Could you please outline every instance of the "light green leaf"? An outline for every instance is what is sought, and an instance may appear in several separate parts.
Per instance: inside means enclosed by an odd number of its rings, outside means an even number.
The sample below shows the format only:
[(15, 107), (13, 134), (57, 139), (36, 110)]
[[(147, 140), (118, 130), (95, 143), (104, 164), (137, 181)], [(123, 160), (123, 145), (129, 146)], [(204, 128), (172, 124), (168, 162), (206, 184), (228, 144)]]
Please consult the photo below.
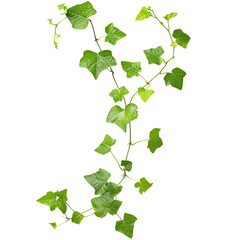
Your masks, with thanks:
[(152, 95), (154, 94), (154, 90), (148, 90), (142, 87), (140, 88), (138, 88), (138, 93), (141, 98), (144, 102), (148, 102), (147, 101), (151, 96)]
[(178, 68), (174, 68), (172, 71), (172, 73), (167, 73), (164, 78), (165, 82), (166, 87), (167, 86), (170, 85), (180, 90), (182, 90), (183, 84), (183, 78), (184, 78), (186, 74), (187, 73), (182, 70), (183, 69)]
[(53, 228), (54, 229), (58, 228), (57, 227), (57, 226), (56, 222), (52, 222), (54, 223), (49, 223)]
[(139, 12), (136, 18), (136, 21), (143, 20), (150, 17), (153, 17), (152, 13), (149, 11), (148, 10), (146, 7), (142, 7), (141, 11)]
[(111, 146), (113, 146), (116, 142), (116, 140), (111, 138), (109, 135), (105, 135), (103, 142), (101, 143), (99, 147), (95, 149), (96, 152), (101, 154), (103, 155), (111, 151)]
[(125, 170), (129, 172), (132, 170), (132, 162), (127, 160), (122, 160), (121, 162), (121, 166), (125, 167)]
[(114, 27), (114, 25), (115, 24), (111, 23), (105, 28), (105, 32), (107, 33), (106, 39), (105, 37), (105, 42), (108, 42), (112, 44), (113, 45), (114, 45), (118, 42), (117, 41), (126, 36), (126, 34), (118, 29), (119, 28)]
[(62, 10), (66, 11), (67, 10), (67, 6), (64, 4), (66, 3), (57, 5), (58, 9), (58, 10)]
[(122, 109), (120, 106), (116, 105), (113, 107), (111, 109), (107, 117), (107, 122), (110, 123), (114, 123), (118, 126), (125, 132), (126, 132), (127, 126), (127, 124), (131, 121), (135, 120), (138, 116), (137, 106), (135, 104), (131, 103), (132, 104), (128, 104), (125, 109)]
[(102, 218), (106, 216), (107, 214), (108, 213), (112, 215), (116, 214), (122, 203), (121, 201), (115, 200), (113, 198), (109, 192), (108, 192), (97, 198), (93, 198), (91, 201), (93, 207), (95, 211), (95, 215), (98, 217)]
[(83, 214), (80, 213), (76, 211), (74, 211), (72, 215), (72, 222), (78, 224), (80, 224), (84, 217)]
[(90, 16), (95, 15), (97, 11), (93, 8), (92, 4), (88, 1), (82, 4), (76, 5), (68, 9), (67, 10), (66, 16), (69, 20), (71, 23), (73, 28), (76, 29), (83, 29), (87, 28), (89, 22), (88, 19)]
[(156, 150), (156, 149), (160, 148), (163, 144), (162, 140), (159, 136), (160, 129), (158, 128), (154, 128), (150, 133), (149, 137), (151, 138), (149, 139), (147, 149), (148, 147), (153, 154)]
[(95, 79), (96, 80), (101, 72), (111, 66), (113, 66), (117, 65), (115, 58), (112, 56), (112, 52), (109, 50), (105, 50), (101, 51), (98, 53), (93, 52), (89, 50), (85, 51), (83, 56), (80, 60), (79, 66), (82, 67), (87, 68), (93, 75)]
[(184, 48), (187, 48), (187, 46), (190, 40), (190, 37), (180, 29), (176, 29), (176, 31), (175, 29), (172, 35), (176, 40), (176, 43)]
[(139, 76), (139, 71), (140, 73), (142, 69), (141, 68), (141, 63), (139, 62), (132, 62), (122, 61), (121, 64), (123, 69), (127, 74), (127, 78), (130, 78), (134, 76)]
[(110, 192), (109, 193), (112, 197), (117, 195), (121, 192), (122, 188), (122, 186), (120, 186), (114, 183), (110, 182), (108, 183), (106, 183), (106, 192)]
[(108, 179), (110, 178), (111, 174), (105, 170), (103, 169), (99, 169), (99, 171), (95, 173), (88, 175), (84, 176), (85, 180), (95, 189), (95, 195), (100, 195), (106, 192), (107, 188), (106, 184)]
[(117, 221), (115, 226), (115, 230), (122, 233), (127, 236), (127, 237), (132, 238), (133, 236), (134, 225), (137, 219), (135, 216), (127, 213), (125, 213), (124, 216), (124, 220)]
[(144, 50), (144, 53), (147, 59), (148, 59), (148, 63), (151, 64), (155, 64), (160, 65), (162, 63), (162, 59), (161, 56), (163, 55), (164, 51), (162, 47), (160, 46), (156, 48), (151, 48), (147, 50)]
[(141, 194), (142, 194), (148, 190), (153, 184), (154, 183), (150, 183), (145, 179), (147, 178), (142, 178), (141, 177), (140, 182), (135, 183), (135, 188), (139, 188), (140, 195)]
[(169, 14), (168, 14), (165, 16), (163, 17), (167, 20), (171, 20), (170, 19), (177, 16), (179, 14), (177, 13), (173, 12)]
[(120, 90), (116, 89), (112, 90), (110, 94), (108, 95), (112, 97), (113, 97), (114, 102), (122, 101), (124, 95), (128, 94), (130, 92), (124, 87), (126, 86), (123, 86), (118, 89)]

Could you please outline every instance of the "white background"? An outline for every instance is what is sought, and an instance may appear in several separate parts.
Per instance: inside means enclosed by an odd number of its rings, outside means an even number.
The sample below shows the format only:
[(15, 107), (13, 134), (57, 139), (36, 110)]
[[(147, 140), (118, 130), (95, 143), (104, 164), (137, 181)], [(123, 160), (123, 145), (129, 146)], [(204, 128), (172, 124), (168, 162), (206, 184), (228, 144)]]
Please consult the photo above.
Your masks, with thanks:
[[(239, 125), (240, 80), (239, 75), (239, 9), (236, 0), (220, 1), (197, 1), (187, 0), (152, 1), (133, 0), (129, 1), (91, 0), (98, 13), (92, 17), (98, 36), (104, 35), (104, 29), (110, 22), (129, 35), (113, 46), (101, 39), (100, 43), (104, 49), (111, 49), (119, 65), (114, 68), (118, 82), (133, 91), (145, 83), (139, 78), (126, 79), (120, 65), (121, 60), (142, 62), (142, 75), (149, 79), (158, 72), (160, 66), (147, 64), (143, 50), (161, 45), (165, 50), (166, 59), (171, 54), (167, 32), (153, 19), (137, 22), (133, 21), (143, 5), (151, 5), (159, 17), (174, 11), (180, 14), (170, 22), (173, 29), (180, 28), (192, 37), (187, 50), (180, 47), (176, 48), (176, 58), (166, 69), (170, 72), (175, 66), (187, 71), (182, 92), (166, 85), (161, 77), (153, 81), (151, 88), (156, 91), (147, 103), (143, 103), (137, 95), (134, 102), (139, 106), (139, 118), (133, 122), (133, 141), (145, 139), (154, 127), (160, 128), (164, 146), (153, 154), (146, 148), (146, 143), (141, 143), (131, 148), (129, 159), (134, 162), (133, 170), (130, 175), (135, 178), (146, 177), (154, 186), (145, 194), (141, 196), (133, 186), (134, 182), (127, 180), (123, 182), (123, 192), (119, 197), (123, 202), (118, 214), (131, 213), (138, 217), (135, 227), (134, 239), (139, 240), (147, 238), (169, 240), (211, 240), (240, 239), (240, 199), (239, 186), (240, 182)], [(0, 117), (1, 201), (1, 225), (0, 237), (5, 240), (20, 239), (31, 240), (48, 239), (96, 239), (117, 240), (128, 239), (123, 235), (114, 231), (115, 222), (119, 218), (109, 215), (103, 219), (92, 217), (86, 218), (80, 226), (69, 223), (53, 231), (48, 222), (62, 223), (64, 219), (60, 211), (50, 212), (47, 206), (41, 205), (35, 201), (48, 191), (68, 189), (69, 204), (78, 211), (82, 211), (90, 207), (90, 199), (94, 197), (93, 190), (85, 181), (83, 176), (95, 172), (101, 167), (112, 173), (111, 181), (118, 182), (121, 178), (121, 174), (110, 154), (103, 156), (93, 152), (106, 133), (117, 139), (117, 144), (111, 149), (120, 160), (125, 157), (128, 135), (115, 125), (105, 122), (108, 111), (115, 104), (107, 94), (115, 87), (109, 71), (103, 71), (96, 82), (87, 69), (79, 68), (78, 64), (84, 50), (98, 51), (90, 26), (85, 30), (73, 30), (67, 20), (59, 26), (60, 42), (59, 50), (55, 50), (53, 44), (53, 27), (48, 25), (47, 18), (59, 19), (56, 5), (63, 2), (54, 0), (32, 1), (6, 1), (1, 4), (1, 44)], [(65, 2), (69, 7), (82, 2), (75, 0)]]

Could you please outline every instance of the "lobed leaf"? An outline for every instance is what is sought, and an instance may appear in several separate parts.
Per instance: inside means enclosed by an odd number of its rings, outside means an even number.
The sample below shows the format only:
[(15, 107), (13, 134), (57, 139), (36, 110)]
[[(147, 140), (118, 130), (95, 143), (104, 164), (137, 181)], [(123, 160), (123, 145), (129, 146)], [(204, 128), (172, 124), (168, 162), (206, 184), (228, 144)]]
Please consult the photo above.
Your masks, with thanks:
[(138, 88), (138, 93), (141, 99), (145, 102), (147, 102), (148, 99), (154, 94), (154, 90), (148, 90), (142, 87), (140, 88)]
[(58, 9), (58, 10), (62, 10), (66, 11), (67, 9), (67, 5), (66, 7), (65, 3), (57, 5)]
[(99, 145), (99, 147), (95, 149), (96, 152), (103, 155), (111, 151), (111, 146), (113, 146), (116, 142), (116, 140), (111, 138), (109, 135), (105, 135), (103, 142)]
[(112, 23), (111, 23), (105, 28), (105, 33), (106, 31), (107, 35), (105, 38), (105, 42), (109, 42), (110, 44), (115, 45), (117, 42), (119, 40), (126, 36), (126, 34), (117, 28), (113, 26), (115, 25)]
[(130, 78), (134, 76), (139, 76), (139, 71), (140, 73), (142, 69), (141, 68), (141, 63), (139, 62), (132, 62), (122, 61), (121, 64), (123, 69), (127, 74), (127, 78)]
[(113, 97), (114, 102), (122, 101), (124, 95), (128, 94), (130, 92), (124, 87), (126, 86), (123, 86), (119, 88), (119, 90), (117, 89), (113, 89), (109, 95), (109, 96)]
[(162, 63), (162, 59), (161, 56), (163, 55), (164, 51), (162, 47), (160, 46), (156, 48), (151, 48), (147, 50), (144, 50), (144, 53), (147, 59), (148, 59), (148, 63), (151, 64), (155, 64), (160, 65)]
[(137, 21), (147, 19), (145, 18), (153, 17), (152, 13), (149, 11), (148, 10), (146, 7), (142, 7), (142, 8), (138, 14), (135, 20)]
[(125, 167), (125, 170), (129, 172), (132, 170), (132, 162), (127, 160), (123, 160), (122, 162), (121, 160), (121, 166)]
[(87, 68), (93, 75), (95, 79), (96, 80), (101, 72), (109, 67), (117, 65), (115, 58), (112, 56), (112, 52), (109, 50), (105, 50), (101, 51), (98, 53), (92, 52), (94, 51), (86, 50), (88, 51), (84, 51), (83, 57), (80, 60), (79, 66), (82, 67)]
[(165, 82), (166, 87), (167, 86), (170, 85), (180, 90), (182, 90), (183, 84), (183, 78), (184, 78), (186, 74), (187, 73), (182, 70), (183, 69), (178, 68), (174, 68), (172, 71), (172, 73), (167, 73), (164, 78)]
[(89, 22), (88, 18), (93, 15), (95, 15), (97, 11), (93, 8), (92, 4), (88, 1), (82, 4), (76, 5), (68, 9), (67, 10), (66, 16), (71, 23), (73, 28), (76, 29), (83, 29), (87, 28)]
[(108, 114), (107, 118), (107, 122), (110, 123), (114, 123), (118, 126), (125, 132), (126, 132), (127, 126), (127, 124), (136, 119), (138, 116), (137, 106), (135, 104), (131, 103), (132, 104), (128, 104), (125, 109), (122, 109), (120, 106), (116, 105), (113, 107), (111, 109)]
[(158, 128), (154, 128), (150, 133), (149, 137), (151, 138), (148, 140), (148, 144), (147, 149), (148, 147), (153, 154), (156, 150), (156, 149), (160, 148), (163, 144), (162, 140), (159, 136), (160, 129)]
[(119, 194), (122, 190), (122, 186), (120, 186), (112, 182), (108, 182), (110, 183), (106, 183), (106, 190), (105, 194), (107, 191), (110, 195), (111, 196), (113, 197)]
[(147, 178), (141, 178), (139, 182), (135, 183), (135, 188), (139, 188), (140, 195), (141, 194), (142, 194), (148, 190), (153, 184), (154, 183), (150, 183), (145, 179)]
[(72, 215), (72, 222), (78, 224), (80, 224), (84, 217), (83, 214), (80, 213), (76, 211), (74, 211)]
[(132, 238), (133, 236), (134, 225), (137, 219), (135, 216), (127, 213), (124, 214), (124, 219), (116, 222), (115, 229), (117, 231), (122, 233), (127, 236), (127, 237)]
[(176, 31), (175, 29), (172, 35), (176, 40), (176, 43), (184, 48), (187, 48), (187, 46), (191, 38), (185, 33), (180, 29), (176, 29)]
[(165, 16), (163, 17), (167, 20), (171, 20), (170, 19), (177, 16), (179, 14), (177, 13), (173, 12), (169, 14), (168, 14)]

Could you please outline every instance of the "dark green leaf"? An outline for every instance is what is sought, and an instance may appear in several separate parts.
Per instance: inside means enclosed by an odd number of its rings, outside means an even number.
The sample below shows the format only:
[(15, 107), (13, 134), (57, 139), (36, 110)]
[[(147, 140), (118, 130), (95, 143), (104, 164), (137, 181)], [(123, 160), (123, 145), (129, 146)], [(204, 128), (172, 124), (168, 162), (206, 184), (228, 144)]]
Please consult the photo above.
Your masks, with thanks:
[(103, 169), (99, 169), (99, 171), (90, 175), (88, 175), (84, 176), (85, 180), (95, 189), (95, 193), (96, 195), (100, 195), (106, 192), (107, 188), (106, 184), (111, 175), (110, 173)]
[(113, 45), (114, 45), (118, 42), (117, 41), (126, 36), (126, 34), (118, 29), (119, 28), (114, 27), (114, 25), (115, 24), (111, 23), (105, 28), (105, 32), (107, 33), (106, 39), (105, 37), (105, 42), (108, 42), (112, 44)]
[(141, 63), (139, 62), (132, 62), (122, 61), (121, 64), (123, 69), (127, 74), (127, 78), (130, 78), (134, 76), (139, 76), (139, 71), (140, 73), (142, 69), (141, 68)]
[(109, 192), (108, 192), (97, 198), (93, 198), (91, 201), (93, 207), (95, 211), (95, 215), (98, 217), (102, 218), (106, 216), (107, 214), (108, 213), (112, 215), (116, 214), (122, 203), (121, 201), (115, 200), (113, 198)]
[(87, 68), (93, 75), (95, 79), (97, 79), (100, 73), (111, 66), (113, 66), (117, 65), (115, 58), (112, 56), (112, 52), (109, 50), (104, 50), (98, 53), (98, 54), (89, 50), (85, 51), (84, 50), (84, 54), (80, 61), (79, 66), (82, 67)]
[(150, 17), (153, 17), (152, 13), (145, 7), (142, 7), (142, 8), (138, 14), (136, 18), (136, 21), (143, 20)]
[(183, 78), (184, 78), (186, 74), (183, 70), (179, 68), (176, 68), (172, 70), (172, 73), (167, 73), (164, 78), (165, 82), (165, 85), (168, 86), (169, 84), (174, 87), (180, 90), (182, 90), (183, 84)]
[(168, 14), (165, 16), (163, 17), (167, 20), (171, 20), (170, 19), (177, 16), (178, 14), (173, 12), (169, 14)]
[(83, 214), (80, 213), (76, 211), (74, 211), (72, 215), (72, 222), (78, 224), (80, 224), (84, 217)]
[(116, 140), (111, 138), (109, 135), (105, 135), (105, 137), (103, 141), (98, 148), (95, 149), (96, 152), (101, 154), (103, 155), (111, 151), (111, 146), (113, 146), (116, 142)]
[(160, 65), (162, 62), (161, 56), (163, 55), (164, 51), (162, 47), (160, 46), (156, 48), (151, 48), (147, 50), (144, 50), (144, 53), (147, 59), (148, 59), (148, 63), (151, 64), (155, 64)]
[(125, 109), (122, 109), (120, 106), (116, 105), (113, 107), (111, 109), (107, 117), (107, 122), (110, 123), (114, 123), (118, 126), (125, 132), (126, 132), (127, 126), (127, 124), (131, 121), (135, 120), (138, 116), (137, 106), (135, 104), (131, 103), (132, 104), (128, 104)]
[(188, 42), (190, 41), (190, 37), (180, 29), (176, 29), (178, 30), (174, 30), (173, 34), (171, 35), (176, 39), (176, 43), (184, 48), (187, 48)]
[(132, 162), (127, 160), (123, 160), (122, 162), (121, 160), (121, 166), (125, 167), (125, 170), (129, 172), (132, 170)]
[(135, 183), (135, 188), (139, 188), (140, 195), (141, 194), (142, 194), (148, 190), (153, 184), (154, 183), (150, 183), (145, 179), (147, 178), (142, 178), (141, 177), (140, 182)]
[(54, 223), (49, 223), (53, 228), (54, 229), (58, 228), (57, 227), (57, 226), (56, 222), (52, 222)]
[(115, 226), (115, 230), (122, 233), (128, 237), (131, 238), (133, 237), (134, 223), (136, 222), (137, 218), (133, 215), (126, 213), (124, 215), (124, 220), (118, 221), (117, 221)]
[(140, 88), (138, 88), (138, 93), (141, 98), (144, 102), (148, 102), (147, 101), (151, 96), (152, 95), (154, 94), (154, 90), (148, 90), (142, 87)]
[(76, 29), (83, 29), (87, 28), (89, 20), (88, 22), (88, 19), (89, 17), (96, 14), (96, 10), (93, 8), (92, 4), (88, 1), (82, 4), (76, 5), (68, 9), (66, 15), (69, 20), (71, 23), (73, 28)]
[(162, 140), (159, 136), (160, 129), (158, 128), (154, 128), (150, 133), (150, 140), (149, 138), (147, 149), (148, 147), (153, 154), (155, 152), (157, 148), (160, 148), (163, 144)]
[(106, 183), (106, 192), (110, 192), (109, 193), (112, 197), (117, 195), (121, 192), (122, 188), (122, 186), (120, 186), (114, 183), (110, 182), (108, 183)]
[(116, 89), (112, 90), (110, 94), (108, 95), (112, 97), (113, 97), (114, 102), (122, 101), (124, 95), (128, 94), (130, 92), (124, 87), (126, 86), (123, 86), (118, 89), (120, 90)]

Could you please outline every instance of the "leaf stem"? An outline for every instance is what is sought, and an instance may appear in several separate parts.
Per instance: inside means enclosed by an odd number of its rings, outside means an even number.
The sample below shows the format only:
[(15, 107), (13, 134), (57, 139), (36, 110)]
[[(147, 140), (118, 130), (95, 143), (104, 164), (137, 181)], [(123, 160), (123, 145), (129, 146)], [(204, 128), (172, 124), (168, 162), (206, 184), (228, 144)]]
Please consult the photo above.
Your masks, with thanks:
[(124, 168), (124, 172), (123, 177), (119, 183), (116, 185), (120, 185), (127, 175), (125, 170)]
[(132, 178), (127, 175), (126, 176), (126, 177), (136, 182), (138, 182), (138, 181)]
[(110, 151), (113, 157), (116, 161), (121, 171), (123, 171), (123, 169), (120, 164), (119, 162), (115, 156), (112, 151)]
[(94, 208), (91, 208), (85, 211), (81, 212), (81, 214), (85, 213), (93, 209)]
[(144, 80), (146, 84), (150, 84), (149, 83), (143, 76), (139, 74), (140, 77)]
[(141, 140), (131, 144), (132, 145), (137, 145), (135, 144), (142, 142), (150, 140), (148, 139), (143, 139), (145, 140)]
[(70, 220), (71, 219), (68, 219), (62, 223), (56, 226), (58, 227), (64, 224)]
[(74, 212), (73, 208), (66, 202), (66, 205)]
[(122, 219), (116, 212), (116, 214), (121, 221)]
[(98, 37), (97, 39), (96, 34), (94, 26), (91, 20), (89, 18), (88, 20), (90, 23), (93, 31), (94, 37), (96, 39), (94, 39), (98, 46), (100, 50), (101, 52), (102, 50), (98, 42)]
[(84, 216), (85, 217), (89, 217), (95, 214), (95, 211), (94, 213)]

